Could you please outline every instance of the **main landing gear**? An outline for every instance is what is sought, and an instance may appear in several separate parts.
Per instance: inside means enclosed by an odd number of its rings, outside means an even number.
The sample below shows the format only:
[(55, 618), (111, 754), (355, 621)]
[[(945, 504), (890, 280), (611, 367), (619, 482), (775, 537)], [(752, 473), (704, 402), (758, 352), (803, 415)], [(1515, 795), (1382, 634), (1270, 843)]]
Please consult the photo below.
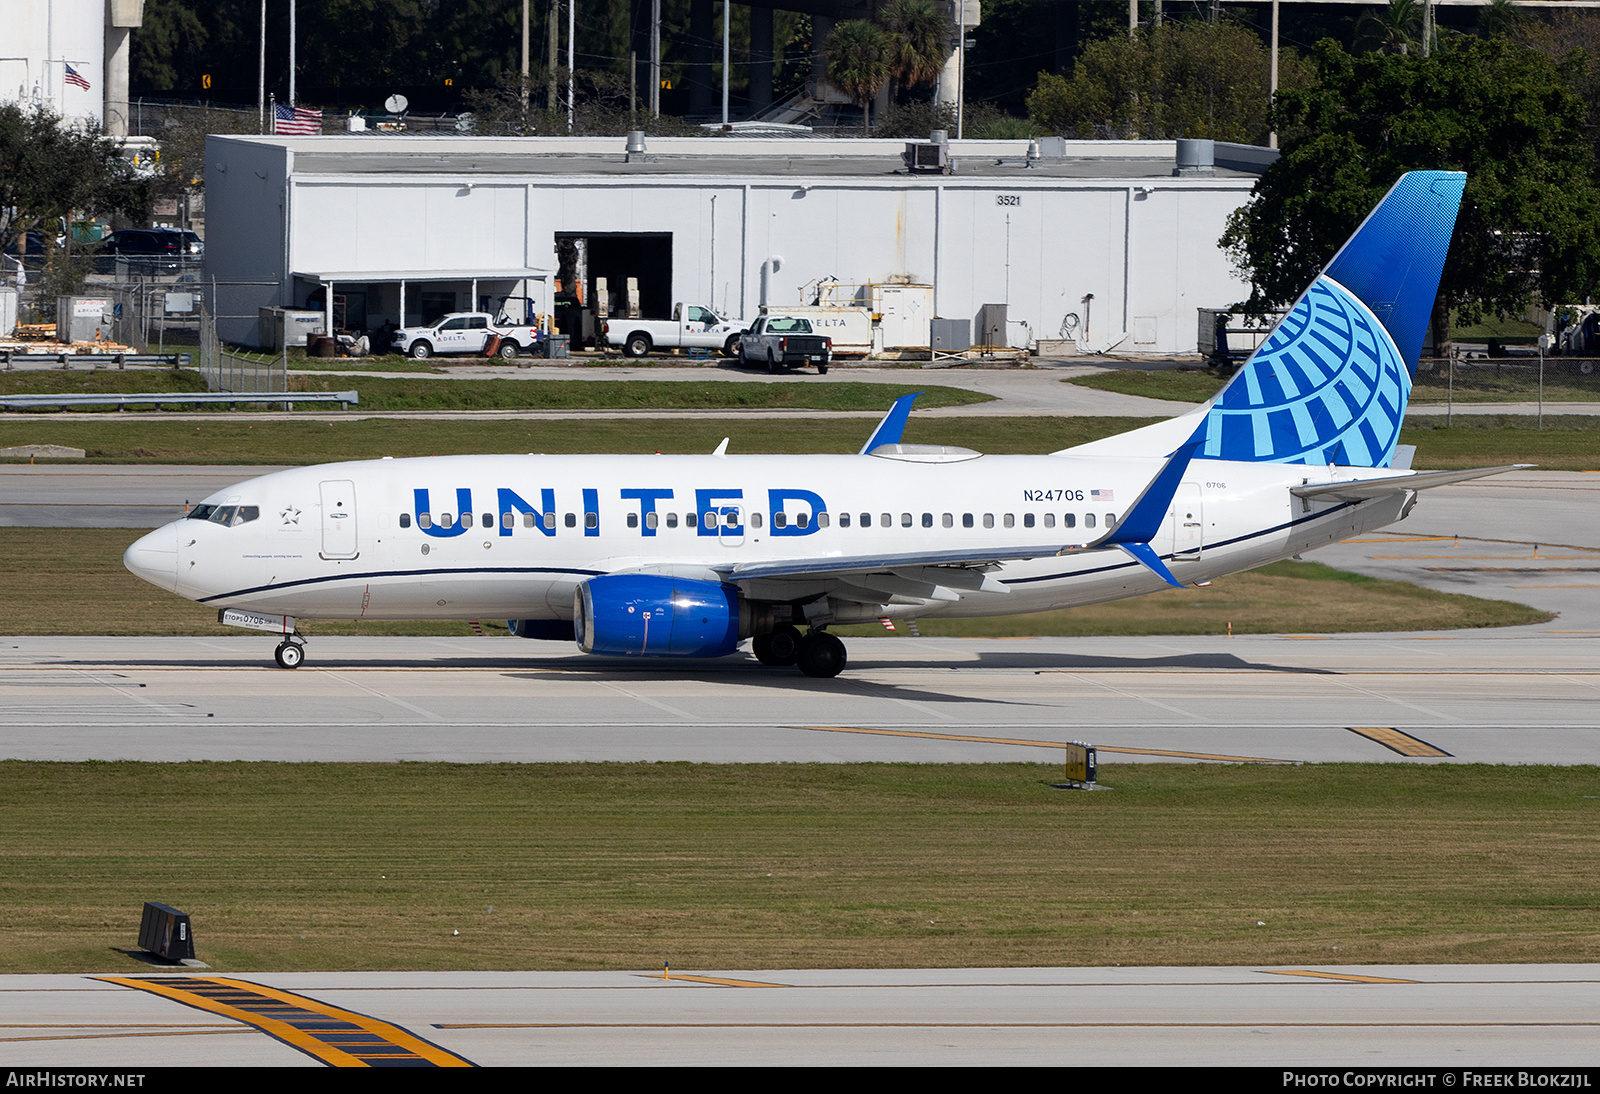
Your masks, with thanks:
[(794, 626), (782, 626), (768, 634), (755, 636), (752, 641), (752, 652), (764, 665), (779, 666), (797, 665), (805, 675), (821, 678), (830, 678), (838, 675), (848, 662), (844, 644), (837, 637), (820, 630), (813, 630), (804, 635)]
[(304, 642), (296, 636), (287, 637), (276, 649), (274, 656), (279, 668), (292, 669), (299, 667), (305, 656)]

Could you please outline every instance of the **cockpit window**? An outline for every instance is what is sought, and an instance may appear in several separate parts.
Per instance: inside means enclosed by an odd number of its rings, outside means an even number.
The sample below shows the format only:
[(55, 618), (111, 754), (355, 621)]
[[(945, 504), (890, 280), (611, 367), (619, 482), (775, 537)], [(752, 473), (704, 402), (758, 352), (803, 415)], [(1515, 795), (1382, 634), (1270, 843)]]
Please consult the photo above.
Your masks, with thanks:
[(248, 523), (259, 518), (260, 511), (258, 506), (223, 506), (204, 504), (197, 506), (188, 513), (187, 519), (203, 520), (229, 527)]

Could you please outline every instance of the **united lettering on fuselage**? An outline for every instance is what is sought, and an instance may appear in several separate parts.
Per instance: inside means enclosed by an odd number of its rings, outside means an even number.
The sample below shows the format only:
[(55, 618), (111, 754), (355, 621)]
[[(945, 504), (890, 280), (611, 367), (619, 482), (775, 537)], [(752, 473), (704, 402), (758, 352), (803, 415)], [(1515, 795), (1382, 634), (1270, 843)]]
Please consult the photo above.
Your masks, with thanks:
[(845, 667), (845, 648), (829, 627), (896, 617), (971, 617), (1045, 611), (1204, 583), (1403, 519), (1424, 489), (1506, 468), (1427, 473), (1394, 466), (1398, 432), (1465, 180), (1459, 173), (1418, 172), (1404, 175), (1217, 398), (1177, 418), (1046, 455), (989, 457), (966, 449), (900, 443), (914, 396), (898, 399), (857, 455), (728, 455), (725, 444), (706, 456), (459, 456), (370, 461), (284, 471), (219, 491), (190, 516), (139, 539), (124, 556), (131, 571), (175, 593), (286, 633), (276, 659), (287, 668), (302, 661), (304, 619), (505, 619), (518, 637), (576, 640), (580, 651), (615, 656), (712, 657), (735, 653), (747, 639), (759, 660), (827, 678)]

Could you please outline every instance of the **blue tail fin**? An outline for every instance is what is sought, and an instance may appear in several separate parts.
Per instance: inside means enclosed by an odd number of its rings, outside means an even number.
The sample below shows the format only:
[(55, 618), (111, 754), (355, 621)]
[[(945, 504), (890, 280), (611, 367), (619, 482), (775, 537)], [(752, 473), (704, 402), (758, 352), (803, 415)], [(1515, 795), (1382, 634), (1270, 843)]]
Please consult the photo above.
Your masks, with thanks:
[(1196, 459), (1388, 467), (1395, 450), (1466, 178), (1461, 172), (1418, 171), (1404, 174), (1218, 397), (1191, 439), (1199, 443)]

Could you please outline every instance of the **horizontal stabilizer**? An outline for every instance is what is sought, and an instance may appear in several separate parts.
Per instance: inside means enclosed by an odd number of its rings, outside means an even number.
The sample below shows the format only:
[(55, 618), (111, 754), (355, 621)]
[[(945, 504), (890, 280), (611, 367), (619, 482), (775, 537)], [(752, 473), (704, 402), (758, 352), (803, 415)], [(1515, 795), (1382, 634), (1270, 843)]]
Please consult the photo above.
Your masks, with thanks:
[(1406, 474), (1377, 478), (1290, 487), (1291, 494), (1301, 498), (1324, 498), (1343, 501), (1358, 501), (1381, 497), (1405, 490), (1416, 491), (1528, 468), (1535, 465), (1519, 464), (1473, 469)]

